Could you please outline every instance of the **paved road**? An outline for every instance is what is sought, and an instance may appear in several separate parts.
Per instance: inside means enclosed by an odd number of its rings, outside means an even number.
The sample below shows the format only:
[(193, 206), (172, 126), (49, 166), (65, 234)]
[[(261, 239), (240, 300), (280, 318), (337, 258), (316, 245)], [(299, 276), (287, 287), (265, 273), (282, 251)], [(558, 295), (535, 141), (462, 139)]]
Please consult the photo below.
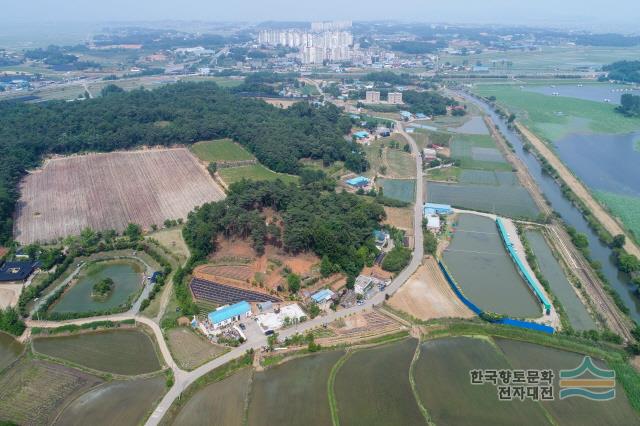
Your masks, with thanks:
[[(397, 122), (396, 129), (410, 142), (415, 158), (417, 176), (414, 226), (415, 248), (410, 264), (394, 278), (385, 292), (378, 293), (362, 305), (336, 311), (331, 311), (326, 315), (318, 317), (282, 331), (280, 337), (285, 338), (297, 333), (303, 333), (309, 330), (372, 307), (385, 301), (385, 294), (392, 294), (399, 289), (401, 285), (405, 283), (421, 264), (423, 257), (423, 235), (422, 231), (423, 203), (422, 159), (417, 145), (410, 134), (406, 133), (401, 123)], [(174, 369), (175, 383), (156, 408), (146, 423), (146, 426), (154, 426), (158, 424), (171, 405), (189, 385), (203, 375), (224, 364), (243, 355), (249, 349), (258, 349), (267, 345), (266, 336), (262, 336), (246, 343), (190, 372)], [(162, 334), (156, 334), (157, 340), (163, 340)]]
[[(154, 333), (166, 365), (173, 369), (175, 381), (174, 385), (163, 398), (147, 421), (146, 426), (154, 426), (158, 424), (171, 405), (187, 387), (200, 377), (236, 358), (240, 357), (249, 349), (259, 349), (267, 345), (267, 338), (263, 336), (248, 342), (190, 372), (184, 371), (177, 366), (171, 355), (159, 325), (151, 319), (138, 315), (134, 315), (131, 311), (126, 313), (106, 316), (56, 322), (27, 320), (27, 326), (32, 327), (57, 327), (64, 324), (81, 324), (101, 320), (121, 321), (127, 319), (134, 319), (150, 327)], [(396, 122), (396, 130), (404, 136), (410, 143), (414, 154), (417, 174), (416, 189), (416, 199), (414, 211), (414, 225), (415, 247), (410, 264), (395, 277), (384, 292), (379, 292), (370, 299), (366, 300), (364, 304), (337, 311), (329, 311), (326, 315), (320, 316), (282, 331), (279, 336), (284, 339), (297, 333), (303, 333), (312, 329), (383, 303), (387, 294), (392, 295), (404, 284), (420, 265), (424, 256), (423, 245), (422, 220), (423, 216), (423, 194), (422, 159), (417, 145), (411, 135), (406, 133), (401, 123)]]

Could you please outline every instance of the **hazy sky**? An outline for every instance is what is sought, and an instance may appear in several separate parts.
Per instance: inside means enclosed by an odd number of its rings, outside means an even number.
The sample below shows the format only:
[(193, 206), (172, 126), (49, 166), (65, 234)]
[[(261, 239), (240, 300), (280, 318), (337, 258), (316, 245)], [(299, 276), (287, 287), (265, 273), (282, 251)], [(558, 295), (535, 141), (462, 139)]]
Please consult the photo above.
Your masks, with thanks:
[(403, 0), (399, 1), (379, 0), (166, 0), (1, 0), (0, 23), (32, 22), (37, 21), (117, 21), (192, 20), (215, 21), (227, 20), (240, 21), (348, 19), (355, 20), (404, 20), (434, 22), (474, 23), (525, 24), (540, 26), (564, 24), (569, 27), (588, 27), (603, 30), (622, 30), (640, 32), (637, 23), (640, 19), (640, 5), (638, 0), (457, 0)]

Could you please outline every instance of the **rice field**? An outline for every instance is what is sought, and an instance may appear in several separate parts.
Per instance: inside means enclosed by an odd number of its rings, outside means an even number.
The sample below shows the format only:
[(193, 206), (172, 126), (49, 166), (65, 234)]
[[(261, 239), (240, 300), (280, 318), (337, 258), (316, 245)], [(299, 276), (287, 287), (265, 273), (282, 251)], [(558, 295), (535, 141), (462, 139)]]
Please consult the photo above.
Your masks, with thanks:
[(58, 413), (67, 403), (101, 382), (99, 378), (67, 367), (48, 362), (30, 359), (25, 357), (0, 376), (0, 424), (4, 421), (27, 425), (51, 425)]
[(416, 403), (410, 384), (408, 370), (418, 342), (414, 339), (407, 339), (400, 342), (357, 352), (350, 356), (337, 372), (334, 387), (340, 423), (348, 425), (405, 425), (424, 424), (425, 420)]
[(250, 368), (246, 368), (223, 380), (211, 384), (196, 392), (184, 405), (172, 423), (174, 425), (187, 426), (191, 425), (198, 426), (203, 424), (225, 426), (243, 426), (244, 409), (249, 390), (249, 382), (252, 373)]
[(269, 426), (274, 424), (281, 425), (315, 425), (319, 426), (331, 424), (331, 417), (327, 392), (327, 379), (334, 364), (344, 355), (344, 351), (335, 351), (327, 353), (316, 354), (292, 360), (284, 364), (272, 367), (263, 372), (256, 372), (253, 378), (248, 415), (248, 424)]
[(229, 139), (220, 139), (222, 140), (204, 141), (198, 142), (191, 146), (191, 150), (200, 160), (208, 162), (225, 161), (237, 161), (250, 160), (254, 159), (253, 155), (246, 151), (243, 147)]
[(121, 425), (132, 425), (141, 424), (145, 419), (147, 415), (166, 391), (165, 375), (158, 375), (154, 377), (125, 381), (113, 381), (96, 387), (73, 401), (61, 414), (55, 423), (58, 426), (83, 426), (89, 424), (96, 426)]
[(636, 239), (640, 240), (640, 198), (600, 191), (596, 191), (594, 194), (598, 200), (606, 205), (615, 216), (619, 217), (627, 228), (632, 231)]
[[(554, 385), (556, 390), (556, 399), (552, 401), (546, 401), (541, 404), (559, 424), (564, 425), (588, 426), (611, 425), (630, 425), (640, 423), (640, 419), (637, 412), (633, 411), (619, 382), (616, 387), (616, 396), (613, 400), (595, 402), (582, 398), (577, 397), (560, 400), (557, 395), (558, 389), (559, 369), (574, 369), (582, 362), (583, 356), (575, 353), (519, 341), (504, 339), (495, 339), (496, 343), (507, 358), (512, 367), (518, 369), (553, 369), (555, 373)], [(601, 368), (607, 368), (606, 364), (598, 360), (593, 360)]]
[(548, 424), (542, 411), (537, 404), (530, 401), (524, 402), (502, 402), (498, 400), (496, 390), (492, 384), (471, 385), (469, 371), (473, 369), (502, 369), (509, 368), (507, 361), (496, 352), (490, 341), (478, 338), (455, 337), (427, 341), (421, 345), (421, 352), (414, 370), (414, 377), (418, 394), (435, 424), (470, 426), (482, 424), (516, 424), (524, 426)]
[(474, 135), (456, 134), (451, 143), (451, 157), (460, 161), (460, 166), (464, 169), (496, 170), (509, 171), (513, 168), (507, 162), (497, 147), (491, 136), (487, 135)]
[(541, 316), (541, 308), (519, 273), (504, 247), (493, 219), (469, 214), (460, 214), (456, 224), (454, 224), (452, 241), (445, 251), (442, 258), (450, 273), (465, 295), (482, 310), (507, 315), (518, 318), (535, 318)]
[(24, 347), (21, 343), (11, 336), (3, 332), (0, 332), (0, 372), (17, 359), (23, 351)]
[(27, 175), (20, 185), (21, 196), (18, 207), (15, 231), (15, 238), (23, 244), (38, 242), (47, 242), (70, 235), (78, 235), (86, 226), (96, 230), (114, 229), (121, 232), (128, 223), (136, 223), (148, 230), (153, 224), (160, 225), (167, 219), (184, 218), (196, 205), (224, 199), (224, 192), (212, 179), (207, 171), (186, 148), (178, 148), (92, 154), (52, 159), (47, 161), (43, 167)]
[(111, 330), (82, 334), (54, 337), (37, 338), (33, 340), (33, 350), (49, 357), (56, 358), (98, 371), (123, 375), (138, 375), (158, 371), (161, 367), (152, 339), (145, 332), (133, 329), (125, 330)]
[(383, 188), (383, 194), (387, 197), (406, 202), (411, 203), (415, 200), (415, 190), (416, 184), (415, 179), (389, 179), (379, 178), (376, 183)]
[(180, 327), (170, 329), (166, 331), (166, 337), (169, 348), (176, 363), (183, 369), (190, 371), (228, 351), (224, 346), (217, 345), (210, 342), (204, 337), (196, 333), (189, 328)]

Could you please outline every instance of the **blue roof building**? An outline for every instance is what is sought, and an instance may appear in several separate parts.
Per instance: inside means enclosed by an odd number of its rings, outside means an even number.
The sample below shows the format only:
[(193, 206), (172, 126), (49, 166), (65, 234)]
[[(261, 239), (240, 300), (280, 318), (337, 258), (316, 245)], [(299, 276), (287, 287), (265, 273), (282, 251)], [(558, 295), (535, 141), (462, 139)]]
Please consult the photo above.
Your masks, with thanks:
[(423, 207), (423, 213), (425, 216), (429, 214), (448, 215), (453, 213), (453, 210), (451, 206), (446, 204), (425, 203)]
[(19, 281), (24, 281), (32, 274), (34, 270), (40, 267), (40, 262), (36, 261), (13, 261), (11, 262), (5, 262), (0, 268), (0, 282)]
[(420, 119), (424, 119), (428, 117), (423, 113), (416, 113), (416, 118)]
[(208, 314), (208, 318), (212, 325), (216, 328), (226, 325), (234, 321), (240, 320), (242, 316), (248, 316), (251, 312), (251, 307), (249, 303), (245, 301), (241, 301), (232, 305), (220, 308), (219, 309)]
[(412, 116), (411, 112), (407, 111), (400, 111), (400, 113), (401, 117), (406, 119), (410, 119)]
[(327, 289), (323, 289), (311, 295), (311, 299), (317, 303), (320, 304), (329, 300), (333, 297), (334, 293), (331, 290)]
[(353, 178), (346, 181), (347, 184), (351, 186), (358, 187), (362, 187), (367, 186), (370, 182), (371, 181), (367, 178), (362, 176), (358, 176), (358, 177)]

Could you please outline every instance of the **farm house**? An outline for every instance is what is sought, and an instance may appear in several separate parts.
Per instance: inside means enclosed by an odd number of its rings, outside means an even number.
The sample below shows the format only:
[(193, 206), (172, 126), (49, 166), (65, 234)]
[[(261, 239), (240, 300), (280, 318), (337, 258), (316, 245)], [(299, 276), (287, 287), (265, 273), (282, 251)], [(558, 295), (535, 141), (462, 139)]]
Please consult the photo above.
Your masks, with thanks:
[(208, 320), (214, 329), (218, 329), (234, 322), (239, 321), (243, 318), (248, 318), (251, 314), (251, 307), (249, 303), (245, 301), (242, 301), (235, 304), (222, 307), (208, 314)]

